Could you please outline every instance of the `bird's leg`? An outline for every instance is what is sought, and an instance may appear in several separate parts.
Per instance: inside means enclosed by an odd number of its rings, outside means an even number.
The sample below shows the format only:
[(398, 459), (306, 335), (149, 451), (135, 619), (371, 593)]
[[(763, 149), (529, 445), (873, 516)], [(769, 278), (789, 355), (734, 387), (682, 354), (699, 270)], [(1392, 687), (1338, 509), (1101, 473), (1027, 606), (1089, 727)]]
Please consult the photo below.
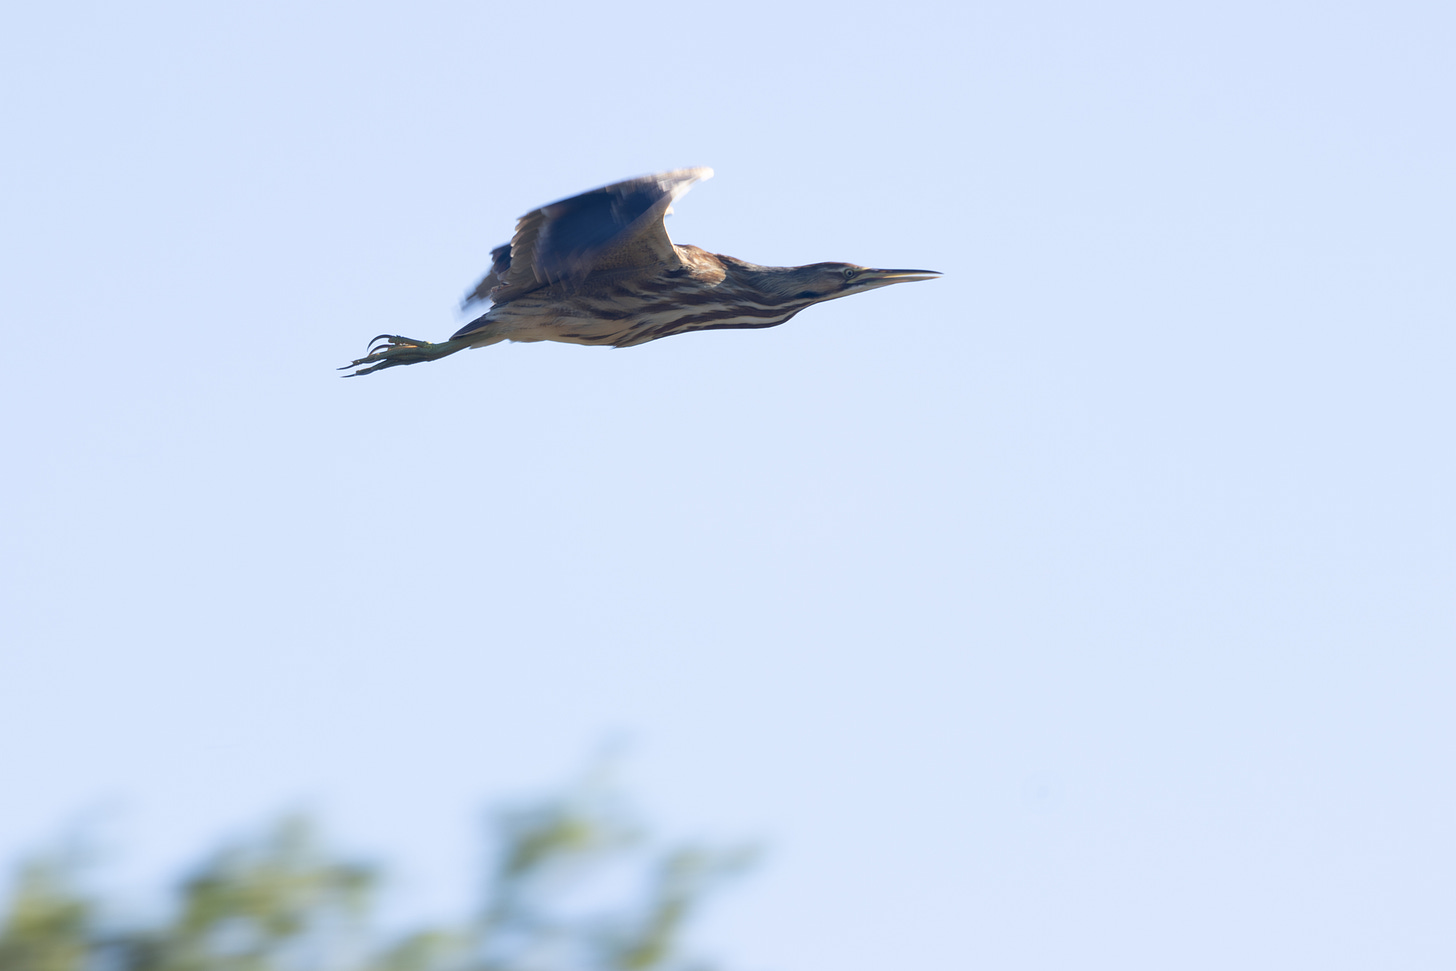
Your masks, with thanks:
[(415, 340), (396, 335), (380, 335), (369, 343), (369, 353), (363, 358), (355, 360), (351, 364), (339, 369), (360, 368), (344, 377), (359, 376), (390, 367), (408, 365), (438, 359), (468, 347), (473, 341), (467, 338), (436, 343)]

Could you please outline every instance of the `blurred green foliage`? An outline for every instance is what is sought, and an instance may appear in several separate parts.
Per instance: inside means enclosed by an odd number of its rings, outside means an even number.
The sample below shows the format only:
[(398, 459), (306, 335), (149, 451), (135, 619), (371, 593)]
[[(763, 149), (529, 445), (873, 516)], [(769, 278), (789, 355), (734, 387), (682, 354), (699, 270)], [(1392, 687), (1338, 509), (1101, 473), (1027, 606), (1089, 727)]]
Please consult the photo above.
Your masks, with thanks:
[(0, 919), (0, 971), (696, 971), (710, 966), (685, 955), (683, 929), (717, 883), (749, 863), (749, 852), (690, 846), (661, 848), (647, 841), (610, 788), (592, 784), (561, 797), (492, 814), (490, 858), (479, 908), (462, 920), (401, 932), (382, 931), (377, 912), (384, 881), (380, 869), (333, 854), (308, 818), (286, 817), (247, 840), (214, 852), (179, 883), (167, 913), (150, 922), (129, 916), (88, 889), (85, 868), (56, 855), (22, 865), (14, 879)]

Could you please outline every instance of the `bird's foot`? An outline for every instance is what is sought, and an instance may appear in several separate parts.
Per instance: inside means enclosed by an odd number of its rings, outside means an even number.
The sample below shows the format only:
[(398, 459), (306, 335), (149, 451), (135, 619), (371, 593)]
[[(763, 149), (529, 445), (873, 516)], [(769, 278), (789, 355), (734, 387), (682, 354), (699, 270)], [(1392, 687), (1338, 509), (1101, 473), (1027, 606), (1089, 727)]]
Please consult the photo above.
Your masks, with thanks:
[(396, 335), (385, 335), (377, 337), (370, 341), (366, 356), (338, 369), (360, 368), (344, 377), (359, 376), (390, 367), (406, 365), (432, 360), (451, 352), (454, 348), (446, 350), (441, 346)]

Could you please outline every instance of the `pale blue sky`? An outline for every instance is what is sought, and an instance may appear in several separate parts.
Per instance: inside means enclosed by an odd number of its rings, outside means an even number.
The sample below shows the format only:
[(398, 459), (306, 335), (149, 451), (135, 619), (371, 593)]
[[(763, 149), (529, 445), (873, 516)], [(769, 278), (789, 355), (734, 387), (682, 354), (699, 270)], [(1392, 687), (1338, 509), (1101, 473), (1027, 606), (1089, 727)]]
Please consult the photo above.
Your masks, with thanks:
[[(465, 906), (481, 805), (566, 779), (608, 737), (630, 741), (627, 782), (669, 831), (762, 839), (772, 853), (703, 928), (708, 949), (734, 970), (1448, 968), (1456, 965), (1456, 722), (1455, 141), (1456, 15), (1445, 3), (528, 5), (148, 4), (17, 7), (0, 33), (6, 375), (0, 390), (9, 420), (0, 695), (0, 860), (96, 815), (119, 851), (117, 881), (142, 887), (220, 837), (290, 805), (316, 806), (347, 843), (390, 860), (420, 913)], [(636, 173), (703, 164), (718, 172), (678, 203), (673, 237), (764, 264), (834, 260), (943, 270), (945, 278), (830, 303), (771, 331), (697, 334), (622, 350), (509, 344), (347, 382), (334, 373), (382, 331), (438, 340), (456, 329), (453, 307), (525, 210)]]

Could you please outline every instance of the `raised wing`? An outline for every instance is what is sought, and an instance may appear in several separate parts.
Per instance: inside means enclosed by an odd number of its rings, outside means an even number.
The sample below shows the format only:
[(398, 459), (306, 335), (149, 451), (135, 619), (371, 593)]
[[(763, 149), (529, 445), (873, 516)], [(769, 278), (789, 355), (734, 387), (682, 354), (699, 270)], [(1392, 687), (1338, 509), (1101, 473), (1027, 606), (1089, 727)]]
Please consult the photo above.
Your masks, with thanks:
[(679, 263), (678, 258), (663, 223), (672, 203), (695, 182), (709, 178), (713, 170), (703, 167), (678, 170), (619, 182), (547, 205), (520, 218), (511, 244), (492, 250), (492, 268), (462, 303), (466, 310), (488, 299), (499, 303), (546, 285), (566, 280), (579, 280), (596, 271)]

